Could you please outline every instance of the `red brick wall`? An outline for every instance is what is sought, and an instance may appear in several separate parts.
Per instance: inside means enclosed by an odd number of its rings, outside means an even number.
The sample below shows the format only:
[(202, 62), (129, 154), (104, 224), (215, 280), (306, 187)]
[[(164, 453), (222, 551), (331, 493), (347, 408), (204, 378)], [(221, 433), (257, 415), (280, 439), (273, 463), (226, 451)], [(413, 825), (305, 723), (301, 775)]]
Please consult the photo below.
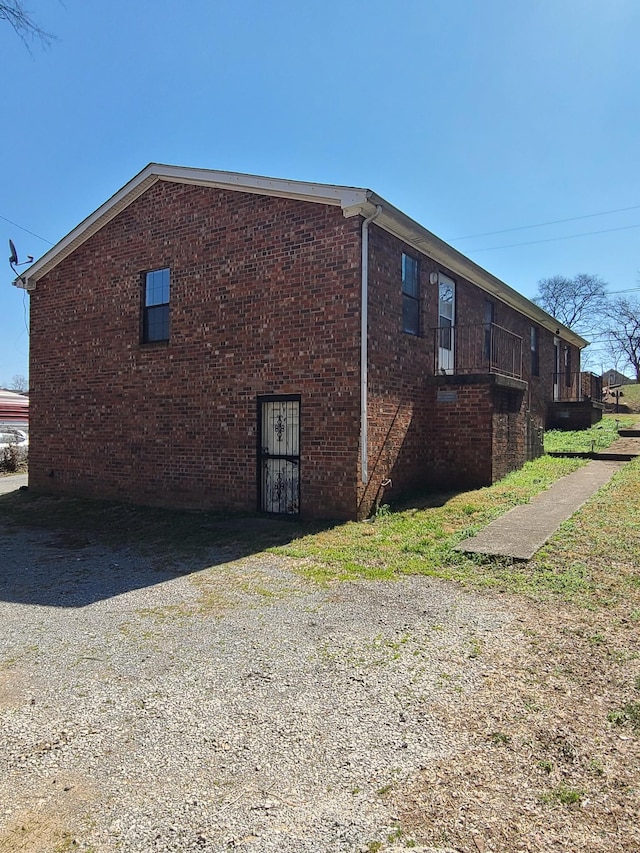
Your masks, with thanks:
[[(488, 483), (525, 461), (523, 414), (527, 407), (542, 424), (552, 386), (553, 334), (540, 328), (540, 379), (529, 377), (530, 320), (495, 299), (495, 322), (522, 335), (527, 396), (516, 401), (492, 382), (443, 377), (456, 398), (453, 406), (437, 393), (447, 389), (434, 384), (434, 332), (437, 322), (438, 286), (429, 283), (429, 273), (442, 271), (456, 281), (457, 324), (484, 323), (485, 292), (410, 248), (372, 223), (370, 230), (369, 335), (369, 484), (363, 487), (360, 474), (360, 217), (345, 219), (339, 207), (159, 181), (40, 281), (32, 297), (30, 485), (35, 489), (152, 503), (250, 511), (257, 508), (257, 398), (261, 395), (301, 395), (301, 508), (303, 516), (363, 517), (389, 495), (417, 488)], [(167, 266), (171, 271), (171, 333), (169, 343), (140, 344), (143, 272)], [(404, 251), (420, 260), (421, 335), (402, 333), (401, 255)], [(394, 484), (385, 496), (380, 487), (386, 477)], [(580, 369), (576, 352), (571, 366)]]
[[(369, 484), (359, 492), (360, 515), (364, 515), (376, 504), (405, 491), (422, 488), (470, 487), (492, 483), (527, 460), (527, 429), (543, 425), (552, 386), (553, 334), (540, 328), (540, 378), (530, 382), (530, 320), (486, 292), (423, 255), (373, 224), (370, 230), (369, 333)], [(499, 385), (494, 377), (468, 376), (435, 377), (434, 329), (438, 324), (438, 285), (429, 283), (430, 272), (443, 272), (456, 282), (456, 324), (484, 324), (486, 300), (494, 302), (494, 322), (522, 337), (523, 382)], [(403, 252), (420, 259), (421, 331), (419, 336), (402, 333), (401, 257)], [(381, 491), (381, 481), (390, 478), (393, 485)], [(573, 352), (573, 363), (578, 364), (577, 351)]]
[[(35, 489), (152, 503), (255, 511), (257, 504), (256, 467), (257, 395), (301, 394), (301, 486), (303, 515), (347, 517), (354, 516), (359, 427), (360, 219), (345, 219), (339, 207), (163, 182), (157, 183), (41, 280), (32, 296), (30, 485)], [(169, 343), (140, 344), (143, 271), (166, 266), (171, 268), (171, 330)]]
[[(369, 328), (368, 400), (369, 416), (368, 432), (369, 482), (365, 488), (359, 480), (359, 513), (361, 517), (369, 513), (376, 501), (385, 502), (387, 497), (423, 486), (425, 466), (429, 457), (429, 435), (425, 434), (424, 409), (424, 378), (433, 374), (433, 349), (430, 336), (405, 334), (402, 330), (401, 256), (403, 251), (420, 260), (421, 332), (434, 325), (432, 318), (437, 309), (437, 301), (433, 301), (433, 287), (428, 286), (429, 271), (437, 269), (418, 253), (372, 223), (369, 234), (369, 297), (368, 306)], [(381, 492), (381, 481), (392, 478), (393, 485), (385, 494)]]

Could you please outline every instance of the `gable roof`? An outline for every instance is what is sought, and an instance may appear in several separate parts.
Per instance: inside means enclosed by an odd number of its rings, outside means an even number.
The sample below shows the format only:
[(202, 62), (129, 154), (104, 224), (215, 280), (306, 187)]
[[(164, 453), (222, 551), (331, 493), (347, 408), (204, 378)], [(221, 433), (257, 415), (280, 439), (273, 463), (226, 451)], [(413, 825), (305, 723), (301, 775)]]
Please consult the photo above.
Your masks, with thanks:
[(158, 181), (165, 181), (294, 199), (310, 202), (340, 206), (345, 217), (358, 215), (369, 217), (381, 208), (375, 223), (443, 266), (467, 279), (488, 293), (500, 299), (532, 320), (581, 348), (587, 344), (586, 340), (560, 323), (537, 305), (471, 260), (369, 189), (256, 176), (239, 173), (165, 165), (151, 163), (18, 277), (13, 284), (32, 292), (40, 279)]

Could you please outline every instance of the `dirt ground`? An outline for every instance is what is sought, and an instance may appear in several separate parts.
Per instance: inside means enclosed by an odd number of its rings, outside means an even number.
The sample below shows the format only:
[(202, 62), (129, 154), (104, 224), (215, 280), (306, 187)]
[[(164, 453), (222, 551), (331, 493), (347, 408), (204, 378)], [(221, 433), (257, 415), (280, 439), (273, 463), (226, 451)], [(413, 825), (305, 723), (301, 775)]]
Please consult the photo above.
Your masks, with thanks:
[(435, 762), (410, 786), (393, 794), (404, 827), (423, 843), (469, 853), (521, 851), (549, 851), (605, 853), (640, 851), (640, 721), (636, 715), (640, 707), (640, 649), (638, 613), (631, 620), (623, 608), (597, 616), (582, 609), (534, 604), (506, 595), (501, 602), (518, 615), (522, 628), (522, 642), (491, 660), (491, 672), (480, 690), (469, 696), (462, 714), (445, 720), (452, 734), (463, 732), (466, 744), (454, 761)]
[[(366, 853), (407, 850), (470, 853), (638, 853), (640, 849), (640, 610), (624, 599), (599, 610), (497, 592), (471, 593), (440, 580), (429, 593), (429, 578), (403, 580), (412, 594), (400, 595), (401, 584), (387, 581), (331, 585), (328, 590), (300, 579), (294, 559), (279, 563), (277, 584), (273, 558), (256, 554), (249, 576), (242, 560), (233, 570), (224, 562), (195, 573), (127, 554), (114, 555), (79, 538), (12, 532), (6, 532), (2, 582), (6, 585), (10, 558), (15, 575), (3, 600), (5, 653), (0, 663), (0, 720), (13, 722), (29, 750), (7, 741), (6, 755), (0, 754), (0, 785), (11, 785), (0, 819), (0, 851), (34, 853), (170, 850), (273, 850)], [(171, 723), (175, 749), (185, 749), (209, 702), (212, 731), (223, 720), (220, 687), (194, 706), (198, 715), (183, 718), (179, 698), (201, 689), (201, 675), (211, 666), (210, 682), (219, 685), (230, 668), (224, 654), (233, 655), (240, 685), (232, 685), (234, 703), (247, 698), (246, 682), (261, 698), (248, 711), (260, 715), (251, 749), (262, 751), (259, 760), (243, 746), (239, 753), (252, 769), (290, 761), (291, 742), (272, 730), (274, 715), (268, 707), (290, 681), (276, 709), (288, 726), (291, 705), (310, 692), (303, 716), (328, 738), (334, 734), (327, 715), (341, 722), (348, 702), (356, 699), (342, 753), (366, 755), (365, 725), (373, 744), (384, 726), (409, 727), (419, 743), (422, 725), (440, 741), (418, 755), (400, 747), (391, 760), (407, 772), (362, 782), (360, 758), (334, 780), (333, 752), (323, 753), (327, 766), (301, 752), (301, 764), (321, 776), (277, 800), (277, 787), (265, 776), (264, 787), (269, 793), (261, 838), (249, 833), (260, 803), (244, 803), (256, 783), (237, 780), (228, 759), (234, 747), (211, 748), (210, 761), (229, 789), (225, 799), (211, 803), (208, 818), (223, 816), (235, 832), (210, 841), (195, 836), (192, 847), (166, 846), (162, 836), (145, 848), (143, 834), (164, 821), (181, 828), (181, 813), (152, 814), (156, 797), (142, 803), (132, 819), (139, 836), (120, 841), (101, 826), (100, 807), (107, 790), (119, 809), (126, 810), (133, 800), (124, 766), (131, 747), (125, 740), (122, 754), (110, 743), (103, 754), (85, 753), (97, 769), (89, 773), (74, 749), (88, 748), (113, 716), (111, 690), (133, 731), (151, 714)], [(278, 847), (269, 829), (272, 814), (288, 825), (312, 826), (324, 796), (326, 809), (348, 810), (344, 843), (332, 839), (332, 823), (298, 846)], [(36, 736), (30, 722), (37, 717), (46, 729), (48, 708), (74, 719), (74, 742), (60, 728), (54, 740)], [(417, 676), (416, 663), (435, 672), (411, 707), (396, 713), (408, 677)], [(158, 739), (155, 753), (138, 753), (149, 760), (148, 785), (153, 782), (155, 764), (167, 752), (165, 724), (151, 730)], [(164, 705), (135, 667), (156, 665)], [(77, 828), (89, 813), (103, 836), (79, 835)], [(40, 575), (28, 590), (22, 566), (38, 563)], [(417, 607), (419, 595), (439, 596), (426, 617)], [(205, 755), (201, 741), (194, 739), (184, 767)], [(310, 658), (323, 682), (302, 680)], [(132, 587), (127, 560), (133, 560), (141, 585)], [(166, 668), (168, 641), (180, 665)], [(319, 682), (326, 688), (320, 704), (312, 698)], [(231, 631), (226, 646), (215, 643), (224, 630)], [(69, 598), (53, 606), (49, 596), (62, 594)], [(81, 655), (79, 641), (97, 645)], [(66, 637), (75, 622), (84, 632)], [(33, 618), (40, 638), (24, 623)], [(57, 658), (47, 656), (49, 643), (57, 649)], [(106, 634), (96, 634), (102, 618)], [(403, 756), (419, 756), (415, 766)], [(118, 677), (111, 686), (109, 666)], [(98, 591), (84, 600), (93, 583)], [(238, 574), (234, 593), (229, 578)], [(100, 658), (111, 655), (108, 669)], [(385, 769), (395, 769), (383, 755)]]

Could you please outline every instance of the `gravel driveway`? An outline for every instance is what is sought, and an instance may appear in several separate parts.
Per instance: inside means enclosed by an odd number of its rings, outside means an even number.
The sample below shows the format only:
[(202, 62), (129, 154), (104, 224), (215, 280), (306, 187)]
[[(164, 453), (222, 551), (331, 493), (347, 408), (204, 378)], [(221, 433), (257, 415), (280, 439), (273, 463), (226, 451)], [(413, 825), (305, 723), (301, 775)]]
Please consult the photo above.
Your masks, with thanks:
[(443, 735), (441, 720), (451, 718), (482, 681), (486, 657), (477, 651), (507, 642), (517, 628), (505, 608), (446, 583), (413, 577), (396, 582), (356, 582), (320, 587), (297, 574), (295, 562), (266, 555), (239, 558), (220, 549), (201, 562), (182, 563), (123, 550), (111, 551), (78, 538), (0, 528), (0, 851), (286, 851), (290, 853), (419, 849), (399, 825), (386, 792), (403, 790), (430, 761), (454, 756), (459, 745)]

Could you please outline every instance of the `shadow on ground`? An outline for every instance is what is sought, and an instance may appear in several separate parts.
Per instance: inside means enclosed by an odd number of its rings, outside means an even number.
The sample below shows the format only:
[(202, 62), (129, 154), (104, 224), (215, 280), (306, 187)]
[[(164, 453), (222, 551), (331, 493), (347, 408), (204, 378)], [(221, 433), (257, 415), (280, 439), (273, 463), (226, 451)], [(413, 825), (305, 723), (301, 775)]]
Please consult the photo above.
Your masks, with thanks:
[(0, 601), (56, 607), (79, 607), (163, 582), (258, 553), (271, 546), (289, 543), (302, 536), (332, 526), (256, 517), (231, 517), (213, 513), (178, 511), (83, 499), (33, 495), (26, 488), (0, 496)]

